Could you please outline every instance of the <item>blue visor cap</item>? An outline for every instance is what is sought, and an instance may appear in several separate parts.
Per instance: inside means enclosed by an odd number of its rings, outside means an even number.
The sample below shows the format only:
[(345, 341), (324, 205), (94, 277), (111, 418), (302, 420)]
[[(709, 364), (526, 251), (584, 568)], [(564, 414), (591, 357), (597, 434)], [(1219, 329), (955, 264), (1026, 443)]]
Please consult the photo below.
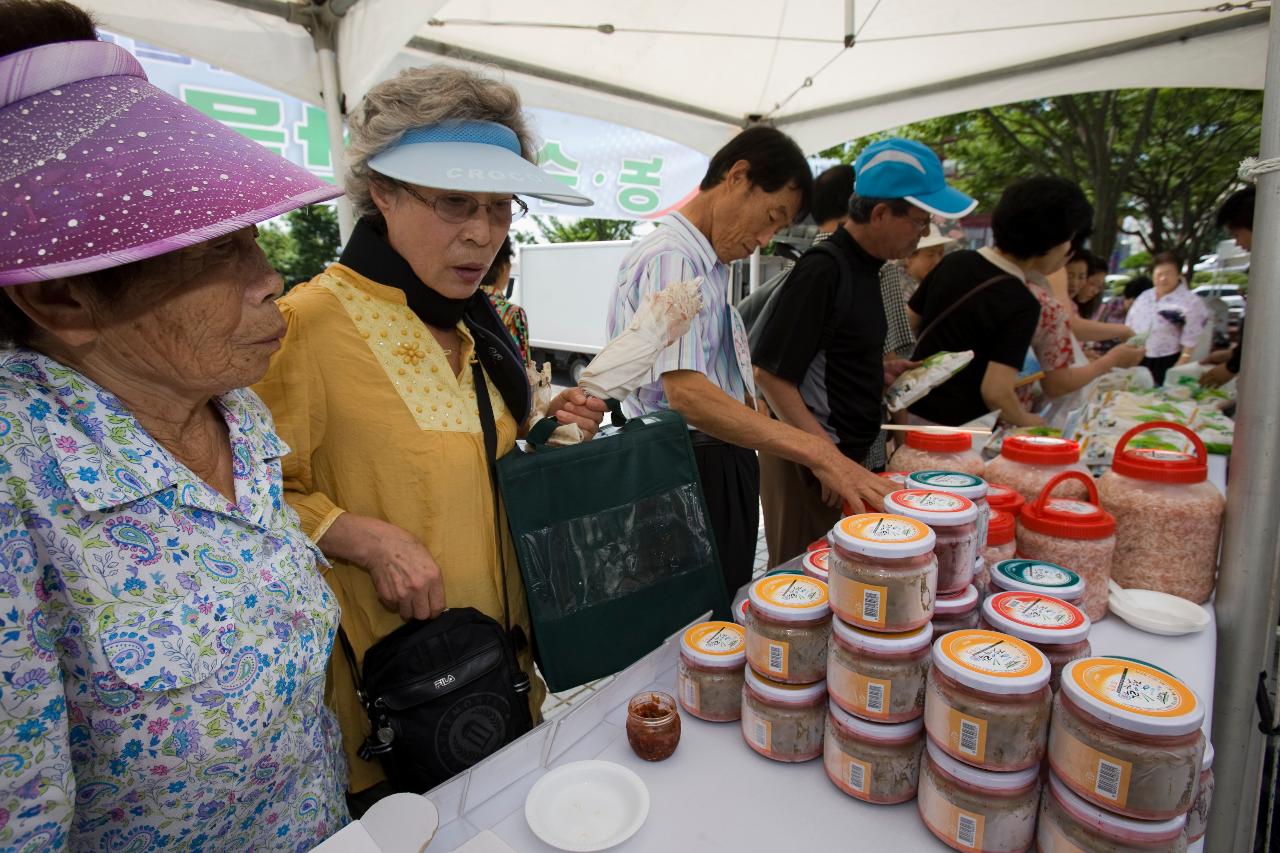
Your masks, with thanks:
[(866, 198), (903, 199), (930, 213), (951, 219), (963, 217), (976, 208), (977, 202), (965, 194), (947, 185), (941, 162), (934, 152), (920, 142), (899, 138), (891, 138), (871, 144), (863, 150), (855, 164), (855, 193)]
[(392, 179), (425, 187), (473, 193), (509, 193), (567, 205), (584, 206), (593, 205), (593, 200), (576, 192), (554, 177), (523, 158), (518, 138), (510, 128), (494, 122), (472, 121), (447, 121), (408, 130), (396, 143), (369, 159), (369, 168)]

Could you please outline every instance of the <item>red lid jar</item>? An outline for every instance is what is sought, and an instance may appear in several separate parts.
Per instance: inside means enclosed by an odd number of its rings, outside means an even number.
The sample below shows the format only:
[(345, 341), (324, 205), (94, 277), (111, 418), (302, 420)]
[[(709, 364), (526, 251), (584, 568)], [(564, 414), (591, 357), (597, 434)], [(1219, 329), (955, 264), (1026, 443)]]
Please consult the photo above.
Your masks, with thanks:
[[(1207, 454), (1201, 438), (1184, 426), (1169, 422), (1152, 422), (1130, 429), (1117, 444), (1111, 470), (1099, 480), (1099, 491), (1104, 505), (1116, 519), (1116, 546), (1112, 576), (1121, 586), (1158, 590), (1199, 603), (1209, 600), (1214, 588), (1225, 499), (1217, 487), (1208, 481)], [(1151, 430), (1167, 430), (1181, 434), (1190, 442), (1191, 452), (1131, 448), (1130, 443), (1142, 433)]]
[[(1108, 585), (1116, 542), (1116, 519), (1098, 504), (1097, 488), (1089, 475), (1072, 471), (1058, 475), (1047, 483), (1038, 497), (1023, 508), (1019, 521), (1018, 550), (1020, 556), (1063, 566), (1079, 575), (1086, 583), (1082, 607), (1092, 621), (1103, 618), (1107, 611)], [(1088, 499), (1080, 500), (1050, 496), (1057, 486), (1071, 478), (1083, 486)]]
[[(1080, 463), (1080, 447), (1077, 442), (1059, 437), (1020, 435), (1013, 435), (1004, 439), (999, 456), (987, 463), (983, 477), (990, 483), (1002, 483), (1018, 492), (1026, 502), (1034, 501), (1049, 480), (1066, 471), (1077, 471), (1088, 476), (1088, 469)], [(1081, 499), (1086, 495), (1075, 483), (1067, 483), (1061, 495)]]
[(887, 468), (894, 471), (913, 472), (925, 470), (937, 470), (956, 471), (981, 476), (984, 468), (984, 463), (978, 452), (973, 449), (971, 435), (964, 432), (921, 430), (907, 431), (904, 444), (895, 451)]

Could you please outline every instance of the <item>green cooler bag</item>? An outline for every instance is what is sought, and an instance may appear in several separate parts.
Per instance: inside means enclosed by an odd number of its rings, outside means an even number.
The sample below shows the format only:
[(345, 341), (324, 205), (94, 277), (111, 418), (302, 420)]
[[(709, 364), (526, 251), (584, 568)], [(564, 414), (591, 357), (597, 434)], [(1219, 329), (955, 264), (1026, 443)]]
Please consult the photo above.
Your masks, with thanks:
[(672, 633), (706, 611), (726, 615), (728, 601), (686, 423), (678, 413), (668, 411), (626, 420), (612, 400), (614, 426), (603, 429), (594, 440), (573, 446), (549, 447), (542, 444), (558, 424), (546, 418), (530, 431), (527, 449), (519, 447), (497, 462), (498, 479), (528, 600), (536, 659), (550, 692), (558, 692), (620, 671), (653, 650)]

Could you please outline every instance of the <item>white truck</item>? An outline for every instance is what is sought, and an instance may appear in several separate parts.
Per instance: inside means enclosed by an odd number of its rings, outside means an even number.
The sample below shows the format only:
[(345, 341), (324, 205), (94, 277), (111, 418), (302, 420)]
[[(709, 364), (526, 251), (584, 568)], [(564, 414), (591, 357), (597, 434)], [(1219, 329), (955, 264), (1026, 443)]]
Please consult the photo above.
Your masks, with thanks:
[(519, 245), (516, 278), (511, 299), (526, 310), (533, 358), (539, 364), (549, 360), (555, 367), (567, 370), (574, 383), (592, 357), (600, 352), (607, 341), (606, 325), (619, 268), (632, 243), (628, 241), (593, 242)]

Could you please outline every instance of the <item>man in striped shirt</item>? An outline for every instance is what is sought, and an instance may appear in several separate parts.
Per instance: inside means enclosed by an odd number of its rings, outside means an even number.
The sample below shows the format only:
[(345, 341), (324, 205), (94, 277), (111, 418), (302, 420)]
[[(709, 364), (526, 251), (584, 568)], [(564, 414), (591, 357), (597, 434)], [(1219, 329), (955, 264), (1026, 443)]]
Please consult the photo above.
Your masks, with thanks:
[(665, 409), (678, 411), (692, 427), (691, 437), (727, 588), (731, 593), (750, 579), (758, 533), (759, 471), (756, 450), (762, 450), (809, 467), (825, 486), (855, 503), (864, 499), (878, 505), (892, 485), (844, 457), (831, 443), (758, 412), (748, 345), (742, 319), (728, 301), (729, 264), (768, 244), (778, 229), (796, 220), (808, 206), (812, 183), (811, 170), (801, 150), (788, 136), (772, 128), (758, 126), (743, 131), (714, 155), (697, 194), (634, 246), (621, 266), (607, 327), (611, 339), (627, 328), (643, 297), (678, 282), (700, 277), (703, 306), (687, 333), (662, 353), (648, 380), (623, 405), (629, 416)]

